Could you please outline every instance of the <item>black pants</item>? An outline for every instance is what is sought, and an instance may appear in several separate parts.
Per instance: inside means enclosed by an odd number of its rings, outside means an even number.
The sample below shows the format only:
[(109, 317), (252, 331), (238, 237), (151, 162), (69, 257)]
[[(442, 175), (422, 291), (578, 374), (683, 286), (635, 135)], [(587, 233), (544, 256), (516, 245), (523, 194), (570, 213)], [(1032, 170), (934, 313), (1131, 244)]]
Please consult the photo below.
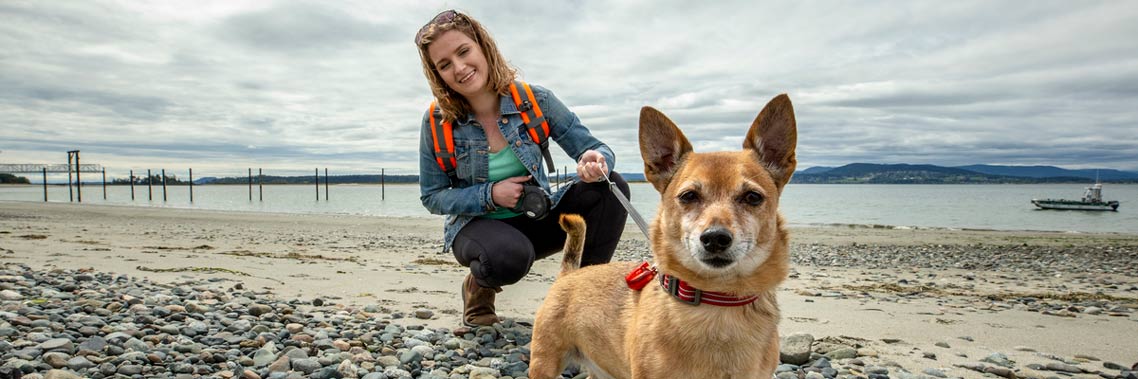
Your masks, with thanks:
[[(523, 215), (507, 219), (476, 218), (462, 228), (455, 238), (452, 250), (459, 263), (469, 267), (478, 284), (484, 287), (500, 287), (518, 282), (528, 273), (535, 260), (547, 257), (562, 250), (567, 234), (559, 227), (559, 218), (562, 213), (580, 214), (585, 220), (587, 228), (581, 266), (606, 263), (611, 259), (625, 226), (627, 212), (609, 188), (607, 182), (575, 183), (565, 194), (556, 207), (543, 220), (533, 220)], [(625, 196), (629, 197), (629, 186), (615, 170), (609, 177)]]

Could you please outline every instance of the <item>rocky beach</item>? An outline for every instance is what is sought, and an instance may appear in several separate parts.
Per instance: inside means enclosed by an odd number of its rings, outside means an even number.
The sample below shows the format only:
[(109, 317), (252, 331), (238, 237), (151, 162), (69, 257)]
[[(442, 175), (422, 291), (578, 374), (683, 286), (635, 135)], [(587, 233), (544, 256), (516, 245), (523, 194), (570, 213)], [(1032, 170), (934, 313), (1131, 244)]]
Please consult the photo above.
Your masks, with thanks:
[[(459, 284), (466, 270), (441, 252), (441, 219), (252, 213), (0, 201), (0, 378), (525, 378), (532, 318), (556, 272), (560, 256), (537, 262), (531, 274), (499, 295), (498, 308), (505, 321), (490, 327), (460, 328)], [(889, 378), (1138, 378), (1138, 235), (837, 227), (804, 227), (792, 229), (792, 273), (779, 292), (783, 343), (778, 379)], [(646, 240), (633, 225), (627, 229), (614, 260), (647, 260)], [(585, 377), (571, 368), (564, 377)]]

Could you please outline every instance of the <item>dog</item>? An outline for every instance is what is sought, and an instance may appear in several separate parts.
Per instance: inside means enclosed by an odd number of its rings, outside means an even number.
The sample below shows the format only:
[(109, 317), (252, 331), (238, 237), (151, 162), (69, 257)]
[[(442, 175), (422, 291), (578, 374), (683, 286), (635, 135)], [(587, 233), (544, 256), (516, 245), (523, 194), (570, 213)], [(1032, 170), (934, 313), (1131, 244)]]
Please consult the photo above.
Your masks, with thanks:
[(596, 379), (693, 378), (770, 378), (779, 362), (777, 286), (787, 277), (789, 269), (789, 235), (778, 209), (780, 195), (796, 169), (796, 123), (790, 98), (785, 93), (770, 100), (751, 124), (741, 151), (697, 153), (678, 127), (661, 112), (646, 106), (640, 112), (639, 139), (647, 179), (661, 195), (657, 216), (651, 224), (649, 240), (656, 267), (627, 261), (578, 268), (586, 226), (580, 216), (564, 215), (560, 221), (567, 234), (562, 269), (536, 314), (531, 350), (530, 379), (557, 378), (568, 364), (576, 363)]

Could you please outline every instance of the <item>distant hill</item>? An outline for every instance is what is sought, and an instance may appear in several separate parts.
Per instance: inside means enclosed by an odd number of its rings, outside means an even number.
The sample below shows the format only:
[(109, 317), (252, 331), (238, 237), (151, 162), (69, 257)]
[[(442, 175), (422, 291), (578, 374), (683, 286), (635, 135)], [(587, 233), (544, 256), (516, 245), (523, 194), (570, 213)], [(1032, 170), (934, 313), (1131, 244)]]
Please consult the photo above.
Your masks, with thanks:
[(1088, 169), (1072, 170), (1051, 166), (1015, 166), (993, 165), (970, 165), (968, 166), (957, 166), (957, 168), (987, 174), (1009, 176), (1038, 178), (1061, 177), (1077, 177), (1092, 180), (1098, 179), (1102, 181), (1115, 181), (1138, 180), (1138, 173), (1129, 172), (1111, 169)]
[[(809, 169), (797, 173), (792, 180), (797, 183), (862, 184), (996, 184), (1019, 183), (1054, 183), (1087, 182), (1085, 177), (1059, 175), (1055, 176), (1037, 177), (991, 174), (961, 168), (932, 165), (855, 163), (810, 174)], [(1138, 178), (1113, 180), (1110, 181), (1131, 181), (1138, 182)]]
[(624, 178), (626, 182), (642, 182), (646, 181), (644, 174), (640, 172), (627, 172), (621, 171), (620, 174)]
[(814, 166), (801, 171), (796, 172), (796, 174), (808, 174), (806, 175), (814, 174), (818, 174), (826, 172), (831, 170), (835, 167), (818, 166)]

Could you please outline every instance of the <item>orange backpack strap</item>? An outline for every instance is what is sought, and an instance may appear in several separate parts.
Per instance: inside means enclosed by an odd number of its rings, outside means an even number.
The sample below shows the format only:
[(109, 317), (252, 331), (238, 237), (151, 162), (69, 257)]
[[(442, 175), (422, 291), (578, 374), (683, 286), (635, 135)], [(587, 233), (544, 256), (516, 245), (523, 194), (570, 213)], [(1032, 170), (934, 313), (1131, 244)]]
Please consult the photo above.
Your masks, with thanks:
[(441, 112), (437, 112), (436, 102), (432, 102), (429, 109), (429, 119), (431, 126), (431, 134), (433, 141), (434, 153), (436, 161), (439, 166), (447, 175), (451, 182), (452, 186), (457, 185), (457, 175), (456, 170), (457, 164), (453, 139), (452, 126), (451, 122), (443, 119)]
[[(548, 148), (548, 141), (550, 134), (550, 127), (539, 106), (529, 85), (520, 81), (516, 81), (510, 84), (510, 90), (511, 96), (517, 108), (521, 113), (521, 117), (524, 123), (524, 126), (532, 140), (539, 145), (546, 164), (547, 171), (551, 173), (555, 172), (554, 164)], [(525, 95), (524, 99), (518, 91), (519, 84), (523, 88)]]

